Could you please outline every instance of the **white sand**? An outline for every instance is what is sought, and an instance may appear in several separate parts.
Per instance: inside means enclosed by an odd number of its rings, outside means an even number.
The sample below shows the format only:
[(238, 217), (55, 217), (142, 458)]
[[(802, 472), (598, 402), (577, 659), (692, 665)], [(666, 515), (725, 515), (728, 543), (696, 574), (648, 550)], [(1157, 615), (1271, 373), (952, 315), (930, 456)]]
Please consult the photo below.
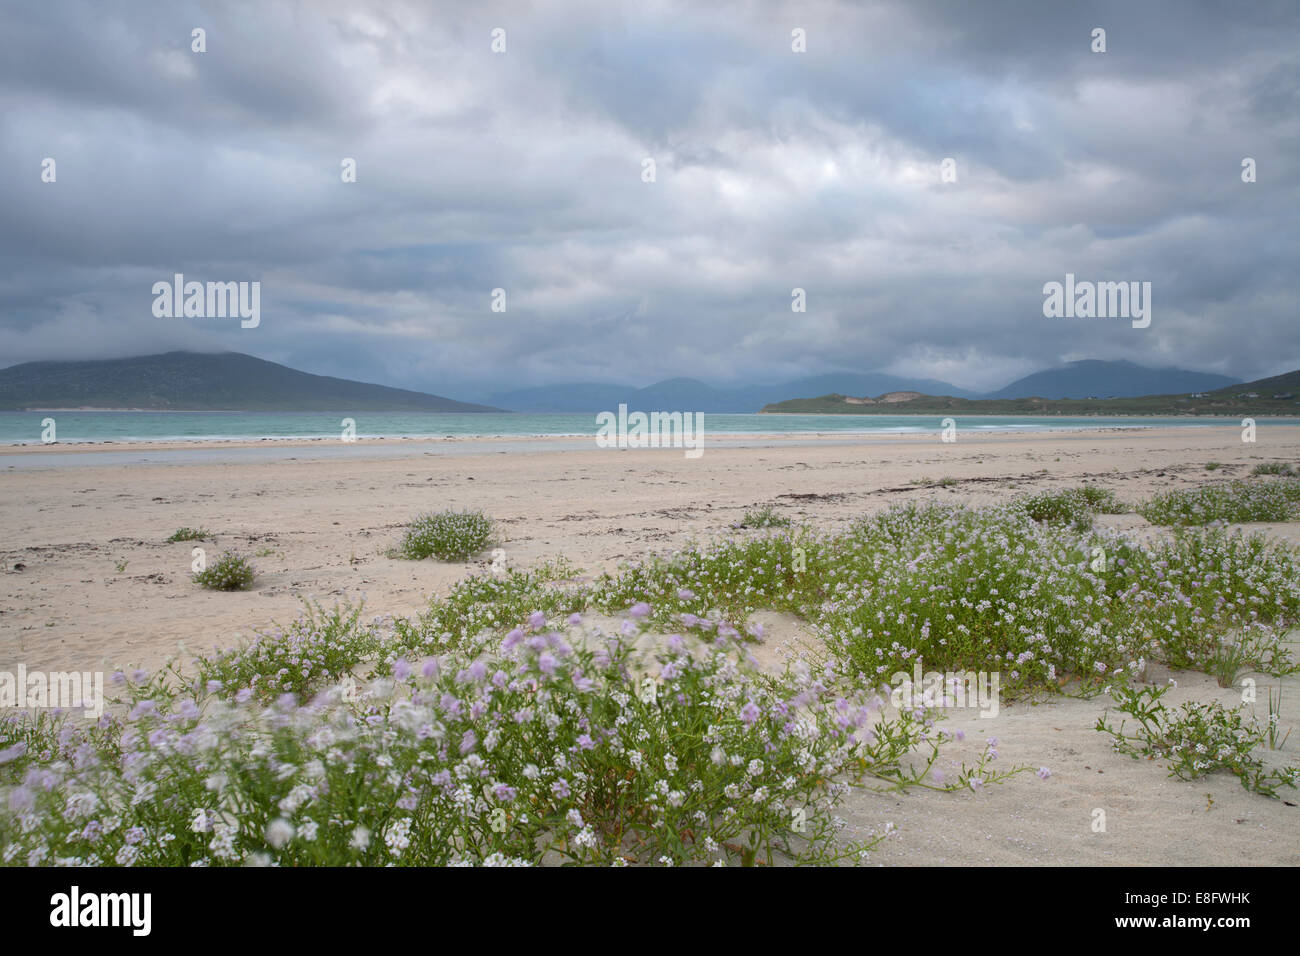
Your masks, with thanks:
[[(484, 442), (454, 454), (364, 455), (312, 460), (311, 442), (281, 447), (282, 455), (235, 463), (123, 464), (8, 470), (18, 456), (50, 453), (42, 447), (0, 449), (0, 669), (102, 669), (103, 663), (157, 667), (184, 642), (193, 649), (229, 645), (273, 623), (293, 620), (305, 595), (330, 602), (366, 597), (367, 613), (412, 614), (473, 568), (384, 557), (414, 513), (443, 507), (482, 508), (500, 522), (508, 564), (524, 567), (561, 554), (590, 574), (727, 529), (748, 508), (771, 503), (792, 519), (831, 528), (909, 498), (982, 501), (1092, 480), (1126, 498), (1245, 474), (1260, 460), (1300, 461), (1300, 428), (1260, 424), (1258, 443), (1242, 444), (1238, 427), (970, 436), (948, 445), (927, 434), (807, 446), (787, 439), (770, 448), (710, 448), (696, 461), (678, 451), (544, 450), (546, 444)], [(1050, 767), (1047, 781), (1026, 773), (983, 793), (854, 794), (842, 812), (852, 833), (895, 824), (900, 830), (871, 860), (889, 864), (1075, 863), (1083, 865), (1300, 864), (1300, 807), (1248, 793), (1229, 775), (1187, 783), (1167, 779), (1160, 765), (1116, 755), (1093, 727), (1106, 701), (1058, 699), (1038, 705), (1005, 706), (994, 720), (965, 711), (948, 722), (969, 734), (940, 765), (974, 760), (989, 735), (1000, 739), (1000, 763)], [(252, 556), (259, 575), (253, 592), (206, 592), (189, 581), (191, 543), (162, 543), (182, 525), (215, 531), (208, 555), (234, 549)], [(1172, 699), (1237, 701), (1241, 695), (1203, 675), (1182, 673)], [(1300, 726), (1300, 680), (1259, 677), (1262, 716), (1267, 685), (1284, 687), (1283, 727)], [(790, 619), (774, 619), (760, 660), (774, 661), (773, 646), (799, 629)], [(1300, 731), (1271, 759), (1300, 763)], [(1300, 542), (1300, 524), (1265, 527), (1267, 531)], [(916, 488), (913, 480), (959, 479), (951, 488)], [(93, 455), (102, 445), (58, 449), (59, 456)], [(1093, 833), (1093, 810), (1106, 811), (1107, 832)], [(113, 451), (145, 451), (157, 459), (160, 448), (113, 445)], [(1108, 523), (1143, 526), (1136, 516), (1114, 516)], [(1203, 470), (1211, 459), (1225, 463), (1216, 473)]]

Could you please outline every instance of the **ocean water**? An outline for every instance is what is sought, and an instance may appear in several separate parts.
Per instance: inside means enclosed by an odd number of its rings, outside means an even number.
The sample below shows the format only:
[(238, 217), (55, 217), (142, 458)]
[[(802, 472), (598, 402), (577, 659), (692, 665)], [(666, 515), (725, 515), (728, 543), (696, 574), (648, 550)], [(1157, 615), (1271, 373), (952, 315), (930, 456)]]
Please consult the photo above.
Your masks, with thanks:
[[(0, 413), (0, 444), (42, 444), (43, 420), (53, 418), (58, 443), (95, 443), (340, 438), (344, 418), (354, 419), (357, 438), (527, 437), (594, 437), (598, 428), (595, 414), (497, 413), (456, 414), (409, 412), (265, 412), (29, 411)], [(889, 415), (775, 415), (703, 413), (704, 435), (789, 434), (843, 433), (847, 435), (936, 432), (941, 429), (943, 416)], [(965, 416), (956, 416), (958, 430), (998, 431), (1122, 427), (1200, 427), (1240, 424), (1240, 419), (1166, 417)], [(1300, 425), (1300, 418), (1260, 419), (1270, 425)]]

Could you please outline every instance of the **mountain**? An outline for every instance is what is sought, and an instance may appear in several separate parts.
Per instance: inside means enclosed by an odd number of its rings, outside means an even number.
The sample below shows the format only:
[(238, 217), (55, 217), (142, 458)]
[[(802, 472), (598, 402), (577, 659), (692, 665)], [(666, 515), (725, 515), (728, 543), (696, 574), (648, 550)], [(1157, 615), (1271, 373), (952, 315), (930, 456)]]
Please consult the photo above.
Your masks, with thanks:
[(761, 412), (773, 414), (804, 414), (1027, 415), (1188, 416), (1201, 415), (1227, 417), (1294, 416), (1300, 413), (1300, 370), (1247, 383), (1238, 383), (1214, 390), (1113, 398), (1090, 397), (1057, 399), (1038, 397), (971, 399), (897, 392), (873, 398), (859, 398), (833, 393), (814, 398), (795, 399), (765, 406)]
[(112, 360), (29, 362), (0, 370), (0, 409), (47, 408), (123, 408), (172, 410), (500, 412), (497, 408), (460, 402), (430, 394), (307, 373), (245, 354), (232, 352), (209, 354), (177, 351), (156, 355)]
[(1132, 397), (1213, 391), (1240, 383), (1239, 379), (1211, 373), (1194, 372), (1173, 368), (1149, 368), (1126, 361), (1083, 360), (1070, 363), (1065, 366), (1031, 374), (983, 397), (990, 399), (1011, 399), (1033, 397), (1054, 399)]
[(1235, 395), (1248, 393), (1253, 391), (1264, 397), (1269, 397), (1280, 394), (1291, 394), (1300, 399), (1300, 370), (1257, 380), (1239, 385), (1226, 387), (1218, 390), (1215, 394), (1216, 399), (1219, 395)]
[(522, 389), (491, 395), (488, 400), (494, 405), (520, 412), (564, 412), (591, 413), (616, 409), (621, 402), (634, 410), (686, 410), (717, 413), (753, 413), (765, 407), (814, 395), (862, 396), (911, 391), (931, 396), (950, 396), (957, 399), (1086, 398), (1130, 397), (1210, 391), (1241, 382), (1228, 376), (1169, 368), (1149, 368), (1126, 361), (1085, 360), (1029, 375), (993, 393), (980, 394), (934, 379), (911, 379), (879, 372), (823, 374), (778, 384), (719, 389), (695, 379), (673, 378), (642, 388), (624, 384), (565, 384)]
[(590, 413), (615, 410), (620, 403), (627, 404), (632, 411), (675, 410), (717, 413), (754, 413), (766, 405), (806, 395), (833, 392), (860, 394), (907, 390), (975, 398), (975, 393), (932, 379), (907, 379), (883, 373), (831, 373), (774, 385), (760, 385), (729, 389), (718, 389), (696, 379), (674, 378), (642, 388), (628, 385), (583, 383), (528, 388), (492, 395), (489, 400), (496, 405), (520, 412), (567, 412)]

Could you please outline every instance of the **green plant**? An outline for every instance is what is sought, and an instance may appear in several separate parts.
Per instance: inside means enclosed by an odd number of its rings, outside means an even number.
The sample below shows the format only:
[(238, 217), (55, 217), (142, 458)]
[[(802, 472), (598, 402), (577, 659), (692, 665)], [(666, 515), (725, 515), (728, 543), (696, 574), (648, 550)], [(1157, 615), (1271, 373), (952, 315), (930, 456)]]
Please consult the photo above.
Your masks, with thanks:
[(1209, 471), (1213, 471), (1217, 470), (1222, 467), (1222, 463), (1215, 461), (1210, 461), (1205, 464), (1205, 470)]
[(1197, 669), (1216, 676), (1222, 686), (1230, 686), (1244, 668), (1279, 676), (1294, 673), (1299, 666), (1290, 653), (1285, 636), (1300, 619), (1300, 550), (1262, 535), (1214, 527), (1178, 529), (1172, 539), (1160, 542), (1151, 549), (1127, 553), (1128, 566), (1150, 587), (1132, 610), (1143, 615), (1149, 633), (1159, 647), (1161, 658), (1172, 667)]
[(1042, 492), (1025, 497), (1022, 502), (1027, 514), (1036, 521), (1051, 523), (1068, 524), (1082, 530), (1090, 527), (1094, 515), (1100, 513), (1112, 514), (1125, 512), (1127, 508), (1117, 500), (1113, 492), (1093, 486), (1083, 486), (1077, 488), (1054, 492)]
[(124, 573), (128, 565), (128, 561), (123, 559), (116, 562), (115, 569), (117, 573)]
[(459, 512), (448, 510), (419, 516), (410, 523), (399, 549), (401, 555), (410, 559), (419, 560), (432, 556), (442, 560), (463, 560), (482, 550), (492, 537), (493, 522), (480, 511)]
[(1267, 730), (1269, 750), (1279, 750), (1283, 748), (1290, 734), (1290, 729), (1279, 739), (1278, 735), (1280, 730), (1280, 713), (1282, 697), (1282, 690), (1279, 686), (1275, 693), (1273, 688), (1269, 688), (1268, 708), (1269, 716)]
[(172, 543), (196, 540), (204, 540), (214, 537), (207, 529), (201, 528), (196, 529), (187, 527), (180, 527), (171, 536), (166, 539), (166, 543)]
[(1238, 480), (1223, 484), (1205, 485), (1191, 490), (1178, 490), (1156, 495), (1136, 508), (1138, 513), (1155, 525), (1204, 525), (1215, 521), (1238, 522), (1294, 521), (1300, 501), (1300, 480), (1288, 479), (1281, 482), (1253, 482)]
[[(165, 866), (267, 864), (318, 865), (753, 864), (858, 862), (885, 834), (846, 839), (833, 816), (850, 783), (875, 770), (926, 725), (908, 715), (874, 728), (871, 695), (806, 673), (763, 678), (748, 667), (739, 648), (698, 627), (651, 653), (637, 650), (635, 617), (625, 638), (539, 620), (506, 636), (487, 634), (461, 652), (410, 662), (399, 658), (388, 677), (329, 687), (308, 704), (287, 693), (267, 706), (233, 683), (186, 685), (142, 674), (113, 676), (129, 719), (109, 718), (107, 731), (52, 721), (37, 726), (0, 724), (0, 753), (18, 752), (15, 769), (0, 763), (0, 779), (16, 786), (0, 809), (0, 858), (8, 864), (74, 863)], [(86, 827), (86, 813), (114, 821), (113, 827)], [(24, 783), (33, 760), (40, 761), (39, 786)]]
[(1189, 781), (1217, 771), (1231, 771), (1246, 790), (1276, 798), (1280, 787), (1295, 788), (1300, 777), (1300, 766), (1270, 770), (1252, 752), (1265, 741), (1267, 730), (1252, 719), (1246, 723), (1241, 708), (1229, 710), (1218, 702), (1183, 704), (1177, 711), (1165, 706), (1160, 700), (1170, 689), (1166, 687), (1118, 687), (1111, 691), (1119, 710), (1136, 721), (1133, 734), (1125, 734), (1126, 720), (1117, 729), (1108, 724), (1104, 714), (1094, 728), (1110, 735), (1115, 750), (1137, 759), (1143, 756), (1168, 761), (1169, 776)]
[[(999, 673), (1003, 701), (1051, 693), (1123, 695), (1150, 659), (1232, 677), (1242, 668), (1278, 675), (1296, 672), (1284, 638), (1300, 619), (1300, 551), (1260, 535), (1187, 527), (1153, 541), (1115, 529), (1080, 530), (1069, 518), (1080, 509), (1109, 506), (1102, 490), (1072, 493), (1060, 520), (1034, 520), (1021, 500), (988, 507), (912, 503), (871, 515), (836, 533), (778, 527), (696, 543), (584, 581), (564, 562), (469, 576), (414, 619), (362, 621), (360, 608), (310, 606), (299, 622), (258, 636), (252, 645), (196, 658), (197, 674), (115, 675), (131, 719), (109, 716), (103, 726), (0, 721), (0, 859), (7, 863), (436, 865), (441, 863), (820, 862), (856, 858), (879, 837), (852, 842), (834, 834), (833, 806), (850, 785), (978, 789), (1028, 768), (1000, 766), (994, 745), (944, 783), (935, 771), (937, 746), (948, 739), (937, 711), (883, 712), (872, 689), (911, 669)], [(1217, 715), (1149, 714), (1159, 740), (1188, 741), (1196, 774), (1211, 757), (1263, 788), (1289, 786), (1224, 748), (1253, 739), (1283, 744), (1282, 728), (1221, 727)], [(746, 660), (759, 609), (791, 615), (808, 637), (807, 656), (782, 674), (760, 673)], [(87, 833), (85, 811), (93, 800), (100, 819), (121, 820), (112, 833)], [(1130, 748), (1153, 747), (1130, 717), (1120, 732)], [(1194, 748), (1197, 733), (1217, 744), (1209, 757)], [(602, 615), (627, 615), (612, 628)]]
[(265, 633), (258, 633), (250, 644), (197, 656), (195, 663), (201, 682), (213, 693), (246, 688), (261, 701), (269, 701), (284, 693), (293, 693), (303, 698), (349, 675), (358, 665), (374, 659), (381, 647), (380, 629), (374, 624), (365, 624), (361, 620), (363, 605), (340, 604), (327, 611), (318, 603), (304, 600), (304, 614), (286, 628), (277, 627)]
[(1290, 464), (1285, 462), (1276, 461), (1256, 465), (1251, 472), (1252, 476), (1273, 475), (1292, 476), (1294, 473)]
[(563, 587), (558, 584), (572, 575), (572, 567), (562, 559), (542, 564), (530, 571), (509, 569), (503, 574), (475, 574), (453, 585), (447, 597), (431, 601), (428, 609), (415, 620), (399, 619), (394, 623), (396, 652), (437, 653), (466, 646), (485, 631), (499, 632), (524, 624), (534, 612), (556, 617), (585, 610), (589, 597), (580, 590)]
[(254, 570), (245, 558), (233, 553), (225, 553), (209, 566), (193, 575), (194, 582), (205, 588), (224, 591), (246, 590), (252, 586), (255, 574)]
[(1217, 642), (1217, 648), (1210, 654), (1206, 670), (1215, 677), (1219, 687), (1225, 688), (1235, 686), (1238, 677), (1247, 667), (1251, 660), (1248, 643), (1244, 640), (1229, 639)]
[(769, 505), (758, 511), (746, 511), (742, 519), (736, 526), (740, 528), (757, 528), (782, 527), (791, 525), (790, 519), (777, 513), (773, 507)]

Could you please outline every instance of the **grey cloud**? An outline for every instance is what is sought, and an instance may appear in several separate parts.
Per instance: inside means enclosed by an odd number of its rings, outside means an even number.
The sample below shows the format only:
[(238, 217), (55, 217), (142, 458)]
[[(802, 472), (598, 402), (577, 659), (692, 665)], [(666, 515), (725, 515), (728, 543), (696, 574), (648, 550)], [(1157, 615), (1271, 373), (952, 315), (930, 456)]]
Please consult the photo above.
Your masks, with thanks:
[[(1181, 365), (1255, 378), (1300, 366), (1295, 336), (1300, 52), (1294, 44), (1300, 13), (1292, 2), (1254, 3), (1246, 14), (1221, 3), (857, 3), (479, 4), (463, 8), (408, 2), (101, 4), (55, 0), (10, 11), (0, 44), (0, 363), (207, 347), (237, 349), (314, 371), (454, 394), (557, 381), (648, 381), (684, 374), (728, 385), (840, 369), (885, 369), (991, 388), (1025, 372), (1082, 356)], [(1041, 285), (1065, 274), (1153, 282), (1156, 313), (1150, 330), (1043, 319)], [(180, 270), (191, 278), (263, 281), (262, 327), (152, 318), (150, 286)], [(189, 53), (191, 27), (208, 29), (208, 53)], [(341, 158), (357, 158), (359, 182), (340, 183)], [(507, 29), (508, 53), (490, 53), (489, 30)], [(1107, 29), (1108, 53), (1088, 51), (1093, 26)], [(790, 52), (791, 28), (808, 30), (808, 54)], [(1240, 182), (1242, 157), (1258, 160), (1259, 182)], [(792, 287), (808, 290), (809, 312), (790, 312)], [(58, 183), (39, 181), (44, 156), (57, 158)], [(958, 182), (939, 182), (942, 158), (957, 159)], [(505, 287), (510, 311), (491, 313), (489, 294)], [(645, 157), (656, 159), (657, 182), (640, 181)]]

